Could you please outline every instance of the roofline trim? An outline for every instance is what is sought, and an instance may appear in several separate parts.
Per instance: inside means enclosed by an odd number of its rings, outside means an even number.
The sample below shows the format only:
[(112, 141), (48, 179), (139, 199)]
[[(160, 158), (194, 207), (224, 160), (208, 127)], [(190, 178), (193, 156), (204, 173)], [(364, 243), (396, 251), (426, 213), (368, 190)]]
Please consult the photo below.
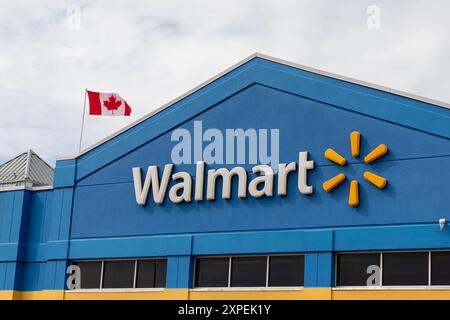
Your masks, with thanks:
[(378, 90), (386, 92), (427, 103), (448, 109), (450, 109), (450, 103), (448, 103), (438, 100), (421, 96), (407, 92), (376, 84), (337, 74), (306, 66), (281, 59), (263, 54), (257, 53), (256, 56), (261, 58), (282, 64), (290, 66), (295, 68), (325, 76), (355, 84)]
[(0, 185), (0, 192), (16, 191), (20, 190), (33, 191), (41, 191), (50, 190), (54, 189), (53, 185), (35, 186), (24, 185), (21, 185), (17, 186), (9, 186), (1, 187)]
[(303, 65), (278, 58), (268, 55), (256, 52), (200, 84), (159, 107), (135, 121), (112, 134), (104, 138), (92, 145), (75, 154), (57, 157), (56, 160), (70, 160), (75, 159), (85, 154), (99, 146), (151, 117), (183, 99), (193, 93), (208, 85), (214, 81), (244, 64), (255, 58), (259, 58), (278, 63), (309, 72), (347, 82), (382, 91), (430, 104), (445, 108), (450, 110), (450, 103), (445, 102), (417, 95), (388, 87), (371, 83), (314, 68)]
[(48, 168), (54, 171), (56, 169), (54, 168), (48, 163), (37, 154), (34, 150), (30, 149), (31, 153), (31, 155), (34, 155), (35, 156), (45, 164)]
[(24, 177), (25, 180), (29, 179), (29, 174), (31, 162), (32, 151), (30, 148), (27, 152), (27, 156), (25, 172)]

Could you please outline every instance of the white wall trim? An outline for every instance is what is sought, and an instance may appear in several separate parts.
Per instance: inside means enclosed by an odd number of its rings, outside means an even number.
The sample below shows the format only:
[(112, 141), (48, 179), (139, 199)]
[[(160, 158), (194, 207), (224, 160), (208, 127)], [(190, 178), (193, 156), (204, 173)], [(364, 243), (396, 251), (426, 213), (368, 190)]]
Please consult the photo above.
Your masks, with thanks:
[(403, 291), (408, 290), (406, 291), (425, 290), (450, 290), (450, 286), (436, 286), (430, 285), (432, 286), (361, 286), (339, 287), (333, 287), (332, 290), (335, 291), (382, 291), (386, 290), (391, 291), (401, 290)]
[(70, 293), (127, 293), (146, 292), (161, 292), (166, 290), (166, 288), (136, 288), (116, 289), (100, 289), (96, 288), (98, 289), (81, 289), (69, 290), (65, 290), (65, 292)]
[(6, 186), (4, 187), (0, 186), (0, 192), (15, 191), (21, 190), (34, 191), (41, 191), (54, 189), (52, 185), (48, 186), (35, 186), (35, 187), (24, 185), (20, 185), (22, 186)]
[(297, 291), (302, 290), (305, 288), (303, 287), (196, 287), (198, 288), (194, 288), (190, 289), (190, 291), (197, 292), (218, 292), (249, 291)]

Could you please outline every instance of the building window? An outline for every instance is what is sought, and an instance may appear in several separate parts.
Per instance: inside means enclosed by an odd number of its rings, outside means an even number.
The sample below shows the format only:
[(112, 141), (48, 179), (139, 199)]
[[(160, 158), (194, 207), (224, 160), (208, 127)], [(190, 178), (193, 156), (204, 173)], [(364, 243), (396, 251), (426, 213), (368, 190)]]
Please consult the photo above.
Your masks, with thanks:
[(196, 259), (196, 280), (195, 287), (227, 287), (229, 279), (228, 277), (229, 271), (229, 258), (227, 257), (225, 258), (200, 258)]
[(428, 285), (428, 252), (411, 252), (399, 253), (383, 253), (383, 267), (382, 284), (387, 286), (392, 285), (392, 286), (409, 285)]
[[(338, 253), (336, 259), (336, 286), (367, 286), (367, 280), (374, 275), (374, 271), (378, 266), (378, 280), (375, 285), (380, 286), (445, 286), (450, 285), (450, 251), (416, 251), (414, 252), (384, 252), (362, 253)], [(373, 265), (375, 268), (368, 268)]]
[(159, 259), (157, 260), (138, 260), (137, 265), (137, 271), (136, 288), (161, 288), (165, 287), (166, 282), (166, 278), (167, 260), (163, 259)]
[(81, 281), (81, 289), (96, 289), (100, 288), (101, 284), (102, 261), (84, 261), (82, 262), (80, 261), (73, 264), (80, 266), (79, 267), (82, 275), (80, 279)]
[(450, 285), (450, 251), (444, 251), (442, 252), (431, 252), (431, 285)]
[(133, 288), (134, 284), (135, 260), (125, 260), (123, 261), (105, 261), (103, 269), (103, 288)]
[(208, 257), (196, 259), (195, 278), (195, 287), (279, 287), (284, 286), (299, 287), (303, 286), (304, 272), (304, 255), (275, 255), (273, 256), (264, 256)]
[(93, 261), (74, 261), (73, 264), (80, 266), (81, 276), (81, 289), (113, 289), (154, 288), (164, 288), (166, 285), (166, 279), (167, 259), (144, 259), (140, 260), (115, 260)]
[(231, 287), (262, 287), (266, 286), (267, 268), (267, 257), (263, 256), (259, 256), (257, 257), (240, 257), (232, 258)]
[(296, 256), (269, 256), (269, 281), (268, 285), (277, 287), (286, 286), (303, 286), (304, 282), (304, 256), (300, 255)]
[(337, 259), (337, 286), (366, 286), (369, 275), (367, 271), (370, 266), (374, 265), (380, 267), (380, 253), (359, 253), (361, 254), (356, 253), (352, 254), (338, 254)]

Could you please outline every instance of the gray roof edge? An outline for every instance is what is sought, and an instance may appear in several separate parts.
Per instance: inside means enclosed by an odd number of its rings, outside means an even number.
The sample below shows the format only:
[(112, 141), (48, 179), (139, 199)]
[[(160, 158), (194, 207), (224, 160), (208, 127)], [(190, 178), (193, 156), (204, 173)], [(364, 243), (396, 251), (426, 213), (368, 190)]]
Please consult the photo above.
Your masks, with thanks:
[(5, 165), (13, 161), (27, 153), (28, 152), (23, 152), (13, 158), (8, 160), (3, 163), (0, 164), (0, 168)]
[[(7, 161), (0, 165), (0, 170), (5, 170), (8, 174), (5, 176), (12, 175), (16, 177), (15, 179), (0, 181), (0, 185), (16, 184), (25, 183), (30, 183), (34, 186), (39, 186), (50, 185), (54, 181), (50, 181), (54, 175), (54, 168), (51, 166), (31, 149), (21, 153), (15, 157)], [(44, 170), (37, 170), (38, 174), (36, 176), (36, 168), (41, 168)]]
[(31, 159), (33, 151), (30, 148), (27, 152), (27, 156), (25, 172), (24, 176), (25, 180), (29, 179), (30, 168), (31, 164)]
[(44, 164), (50, 169), (54, 171), (54, 168), (44, 160), (35, 152), (32, 149), (28, 150), (32, 152), (31, 153), (35, 156)]
[(165, 109), (189, 95), (199, 90), (226, 74), (255, 58), (260, 58), (278, 63), (309, 72), (340, 80), (397, 95), (416, 100), (448, 109), (450, 109), (450, 103), (448, 103), (434, 99), (428, 98), (399, 90), (348, 77), (314, 68), (303, 65), (278, 58), (268, 55), (256, 52), (200, 84), (188, 91), (182, 94), (152, 111), (135, 121), (121, 129), (90, 146), (75, 154), (57, 157), (56, 160), (68, 160), (75, 159), (94, 149), (100, 145), (110, 140), (131, 128), (137, 125)]

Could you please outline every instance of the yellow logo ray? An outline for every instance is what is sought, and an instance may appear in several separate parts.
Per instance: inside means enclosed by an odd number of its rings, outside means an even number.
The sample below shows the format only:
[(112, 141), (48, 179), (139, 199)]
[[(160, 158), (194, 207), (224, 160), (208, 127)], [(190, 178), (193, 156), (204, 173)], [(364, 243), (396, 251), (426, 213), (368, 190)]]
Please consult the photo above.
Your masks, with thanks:
[(325, 152), (324, 154), (325, 158), (340, 165), (340, 166), (344, 166), (346, 163), (346, 159), (343, 157), (338, 153), (332, 149), (330, 148), (328, 148)]
[(387, 184), (387, 180), (384, 178), (368, 171), (365, 171), (363, 175), (364, 178), (375, 186), (380, 189), (383, 189)]
[(350, 135), (351, 148), (351, 152), (353, 157), (356, 158), (359, 156), (360, 152), (360, 139), (361, 135), (360, 132), (356, 131), (352, 131)]
[(341, 173), (323, 183), (323, 188), (326, 192), (330, 192), (332, 190), (340, 184), (346, 179), (346, 177), (345, 175)]
[(369, 164), (370, 163), (383, 156), (388, 152), (388, 148), (385, 144), (381, 144), (378, 146), (372, 151), (364, 158), (365, 163)]
[(354, 180), (352, 180), (350, 186), (348, 202), (349, 205), (355, 207), (359, 205), (359, 187), (358, 189), (359, 184), (358, 181)]

